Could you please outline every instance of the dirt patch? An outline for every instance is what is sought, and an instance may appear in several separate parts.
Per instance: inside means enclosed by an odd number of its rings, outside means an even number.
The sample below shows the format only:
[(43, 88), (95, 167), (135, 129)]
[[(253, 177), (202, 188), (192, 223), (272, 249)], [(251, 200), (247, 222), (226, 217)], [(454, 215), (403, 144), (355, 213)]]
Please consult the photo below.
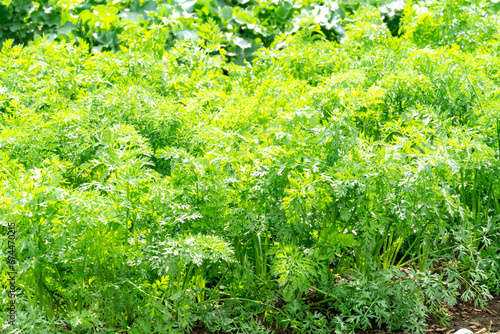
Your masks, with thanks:
[(199, 328), (192, 329), (194, 330), (189, 334), (212, 334), (209, 332)]
[(487, 332), (495, 333), (500, 332), (500, 297), (496, 297), (489, 301), (485, 308), (479, 309), (470, 302), (469, 303), (461, 302), (453, 307), (448, 307), (448, 314), (451, 321), (450, 325), (446, 327), (444, 332), (442, 326), (439, 326), (439, 321), (432, 319), (428, 319), (429, 326), (426, 332), (430, 334), (435, 333), (447, 333), (452, 330), (457, 330), (461, 328), (466, 328), (475, 333), (480, 332), (489, 333)]
[[(482, 334), (495, 333), (500, 334), (500, 296), (498, 296), (488, 302), (484, 309), (480, 309), (474, 306), (472, 302), (468, 302), (458, 301), (457, 305), (451, 307), (447, 307), (448, 311), (448, 315), (450, 318), (450, 322), (448, 326), (441, 326), (438, 319), (430, 317), (426, 320), (428, 325), (425, 331), (426, 334), (451, 334), (462, 328), (466, 328), (470, 330), (474, 333)], [(372, 334), (376, 333), (381, 334), (387, 333), (396, 334), (405, 333), (402, 331), (394, 331), (390, 332), (385, 330), (375, 329), (364, 331), (356, 331), (357, 334)]]

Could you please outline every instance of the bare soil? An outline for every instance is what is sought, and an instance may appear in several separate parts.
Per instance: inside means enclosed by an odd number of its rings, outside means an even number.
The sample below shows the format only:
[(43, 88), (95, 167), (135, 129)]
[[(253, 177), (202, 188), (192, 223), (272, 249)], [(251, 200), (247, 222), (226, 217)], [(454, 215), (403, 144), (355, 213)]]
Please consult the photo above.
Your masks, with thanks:
[[(493, 334), (494, 333), (500, 334), (500, 296), (497, 296), (488, 302), (486, 306), (482, 309), (475, 307), (472, 302), (464, 302), (460, 300), (458, 302), (454, 307), (447, 307), (448, 311), (448, 315), (450, 318), (450, 322), (448, 326), (441, 326), (438, 319), (430, 317), (426, 320), (428, 325), (425, 331), (426, 334), (451, 334), (462, 328), (466, 328), (477, 334), (489, 333)], [(394, 334), (405, 333), (402, 331), (395, 331), (391, 332), (382, 330), (378, 330), (361, 331), (355, 332), (361, 334), (375, 334), (390, 333)]]

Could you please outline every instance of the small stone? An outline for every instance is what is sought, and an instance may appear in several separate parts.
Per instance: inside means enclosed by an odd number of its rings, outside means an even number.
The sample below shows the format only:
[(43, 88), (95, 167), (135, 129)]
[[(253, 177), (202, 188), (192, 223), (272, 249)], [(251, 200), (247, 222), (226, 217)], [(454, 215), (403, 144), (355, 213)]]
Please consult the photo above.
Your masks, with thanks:
[(453, 334), (474, 334), (473, 332), (468, 329), (464, 328), (460, 329), (456, 332)]

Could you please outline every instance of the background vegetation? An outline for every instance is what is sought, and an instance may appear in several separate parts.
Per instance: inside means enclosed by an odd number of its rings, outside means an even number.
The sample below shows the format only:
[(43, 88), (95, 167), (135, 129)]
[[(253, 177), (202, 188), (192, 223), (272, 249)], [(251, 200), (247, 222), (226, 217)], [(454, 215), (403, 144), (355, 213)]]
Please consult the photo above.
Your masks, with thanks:
[(22, 333), (188, 333), (197, 325), (212, 332), (271, 333), (268, 324), (302, 333), (332, 333), (379, 327), (422, 333), (428, 313), (447, 321), (444, 305), (471, 299), (479, 306), (500, 290), (500, 109), (499, 6), (496, 1), (459, 0), (398, 2), (356, 1), (329, 2), (299, 1), (86, 2), (5, 0), (0, 7), (0, 225), (0, 269), (2, 312), (8, 305), (7, 224), (17, 224), (18, 330), (8, 326), (5, 311), (0, 319), (1, 330)]

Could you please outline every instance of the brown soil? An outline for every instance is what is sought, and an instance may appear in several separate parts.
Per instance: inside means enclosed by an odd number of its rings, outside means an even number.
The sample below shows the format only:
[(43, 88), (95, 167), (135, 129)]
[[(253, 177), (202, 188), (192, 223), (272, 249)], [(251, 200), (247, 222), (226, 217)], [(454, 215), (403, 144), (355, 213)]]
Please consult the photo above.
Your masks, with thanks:
[[(460, 301), (453, 307), (448, 307), (448, 315), (450, 318), (450, 324), (447, 326), (441, 326), (438, 319), (435, 319), (431, 317), (426, 320), (428, 325), (425, 331), (426, 334), (451, 334), (462, 328), (466, 328), (475, 333), (481, 334), (494, 333), (500, 334), (500, 297), (498, 296), (488, 302), (484, 309), (480, 309), (474, 306), (472, 302), (467, 302)], [(389, 333), (394, 334), (405, 333), (401, 331), (396, 331), (390, 332), (382, 330), (369, 330), (367, 331), (360, 331), (355, 333), (371, 334), (378, 333), (376, 334)]]
[[(448, 308), (449, 312), (448, 313), (451, 319), (451, 323), (447, 328), (446, 333), (453, 329), (457, 330), (461, 328), (467, 328), (476, 333), (480, 331), (484, 328), (492, 333), (500, 333), (500, 297), (496, 297), (488, 302), (485, 308), (481, 310), (475, 307), (470, 303), (460, 303), (453, 307)], [(437, 330), (443, 328), (439, 326), (439, 322), (434, 320), (429, 328), (428, 333), (441, 333)]]

